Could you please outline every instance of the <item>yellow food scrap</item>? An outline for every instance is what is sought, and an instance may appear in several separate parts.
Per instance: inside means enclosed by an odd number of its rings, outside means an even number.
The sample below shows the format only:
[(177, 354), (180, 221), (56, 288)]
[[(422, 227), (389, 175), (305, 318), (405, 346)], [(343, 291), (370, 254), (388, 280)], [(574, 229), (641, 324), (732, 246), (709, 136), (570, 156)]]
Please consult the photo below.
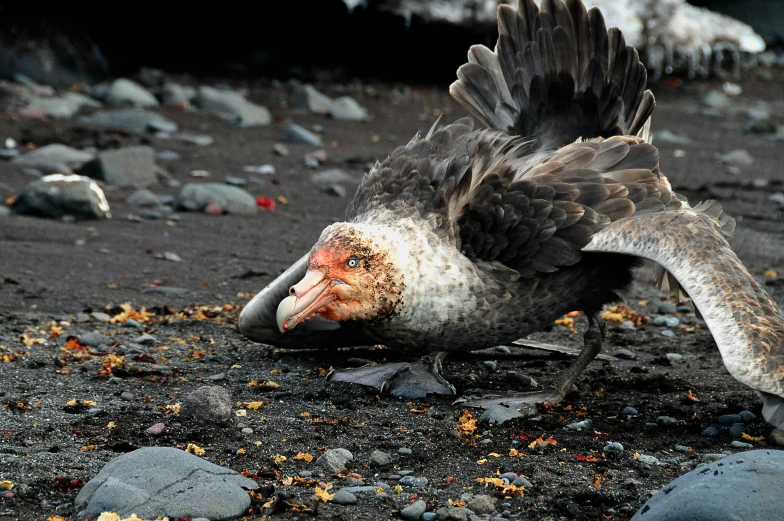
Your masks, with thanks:
[(186, 452), (199, 456), (203, 455), (205, 453), (205, 449), (202, 448), (192, 443), (189, 443), (186, 448)]

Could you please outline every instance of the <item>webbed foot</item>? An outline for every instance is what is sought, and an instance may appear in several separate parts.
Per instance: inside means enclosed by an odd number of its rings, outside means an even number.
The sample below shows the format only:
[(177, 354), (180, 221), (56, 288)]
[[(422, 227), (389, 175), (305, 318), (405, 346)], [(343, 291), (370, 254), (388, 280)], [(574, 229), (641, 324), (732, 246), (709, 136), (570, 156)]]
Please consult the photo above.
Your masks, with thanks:
[(432, 360), (424, 359), (414, 363), (405, 362), (363, 366), (357, 368), (337, 370), (328, 375), (328, 380), (352, 383), (373, 387), (383, 392), (388, 392), (394, 396), (409, 399), (421, 399), (430, 394), (455, 395), (457, 390), (445, 379), (440, 375), (441, 363), (446, 354), (437, 353)]

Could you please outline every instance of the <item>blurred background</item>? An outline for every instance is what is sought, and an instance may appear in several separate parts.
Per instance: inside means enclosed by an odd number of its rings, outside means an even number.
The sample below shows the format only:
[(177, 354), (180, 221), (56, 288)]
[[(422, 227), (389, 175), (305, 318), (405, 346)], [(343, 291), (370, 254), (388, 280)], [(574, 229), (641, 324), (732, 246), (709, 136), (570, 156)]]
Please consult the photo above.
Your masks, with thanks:
[[(189, 2), (186, 7), (177, 3), (142, 1), (108, 7), (105, 2), (17, 2), (0, 5), (0, 78), (10, 79), (19, 72), (41, 83), (58, 86), (128, 75), (145, 66), (202, 76), (234, 74), (288, 79), (342, 81), (352, 78), (441, 84), (452, 79), (470, 44), (481, 42), (491, 45), (496, 39), (495, 9), (500, 0), (323, 0), (269, 1), (251, 5), (235, 2)], [(630, 42), (642, 50), (658, 45), (675, 47), (674, 60), (689, 60), (688, 52), (700, 52), (717, 43), (730, 43), (755, 53), (765, 49), (745, 31), (752, 30), (774, 51), (781, 50), (784, 39), (784, 0), (691, 0), (600, 0), (587, 2), (602, 8), (609, 25), (620, 25)], [(748, 26), (710, 17), (702, 8), (733, 17)], [(656, 48), (649, 60), (656, 62), (669, 50)]]

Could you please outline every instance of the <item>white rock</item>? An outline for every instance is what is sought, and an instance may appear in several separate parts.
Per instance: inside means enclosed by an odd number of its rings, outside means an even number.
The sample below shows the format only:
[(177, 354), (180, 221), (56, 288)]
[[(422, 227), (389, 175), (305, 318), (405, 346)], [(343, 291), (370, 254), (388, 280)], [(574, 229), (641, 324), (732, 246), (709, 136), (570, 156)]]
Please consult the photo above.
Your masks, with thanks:
[(158, 107), (159, 104), (157, 100), (150, 92), (140, 85), (126, 78), (119, 78), (112, 83), (106, 95), (106, 102), (112, 105), (121, 106), (125, 106), (130, 105), (143, 108)]
[(246, 99), (241, 93), (227, 90), (222, 90), (207, 86), (200, 86), (194, 102), (204, 110), (244, 126), (262, 126), (269, 125), (272, 121), (271, 114), (267, 108), (253, 103)]

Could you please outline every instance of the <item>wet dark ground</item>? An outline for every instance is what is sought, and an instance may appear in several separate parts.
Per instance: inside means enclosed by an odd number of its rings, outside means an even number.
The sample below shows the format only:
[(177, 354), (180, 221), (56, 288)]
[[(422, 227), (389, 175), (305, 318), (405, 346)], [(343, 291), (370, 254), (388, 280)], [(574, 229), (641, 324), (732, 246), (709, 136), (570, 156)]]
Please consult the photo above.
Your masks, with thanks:
[[(629, 331), (612, 322), (604, 351), (631, 350), (637, 359), (593, 362), (565, 403), (542, 410), (538, 419), (517, 419), (497, 427), (480, 421), (474, 433), (461, 435), (455, 429), (463, 410), (444, 397), (410, 403), (351, 386), (327, 385), (325, 375), (329, 367), (347, 367), (349, 358), (400, 360), (391, 350), (285, 352), (246, 341), (233, 328), (238, 307), (309, 249), (323, 227), (339, 219), (348, 200), (325, 195), (302, 164), (311, 147), (290, 144), (290, 157), (273, 155), (272, 145), (283, 141), (283, 121), (289, 118), (304, 126), (323, 125), (329, 160), (323, 168), (341, 168), (359, 180), (367, 165), (430, 126), (441, 111), (449, 121), (465, 114), (448, 96), (445, 87), (380, 86), (350, 93), (371, 111), (370, 123), (339, 122), (285, 108), (290, 98), (289, 88), (250, 83), (251, 98), (271, 108), (277, 123), (265, 128), (233, 129), (213, 116), (162, 111), (187, 131), (212, 135), (216, 143), (206, 147), (86, 129), (75, 123), (0, 119), (0, 136), (41, 145), (54, 142), (103, 148), (142, 143), (181, 154), (181, 159), (160, 164), (178, 180), (189, 183), (191, 170), (208, 170), (212, 182), (229, 176), (261, 179), (247, 187), (254, 196), (284, 197), (288, 202), (255, 217), (217, 216), (180, 212), (180, 222), (129, 220), (140, 211), (122, 202), (131, 189), (107, 189), (113, 220), (71, 223), (15, 215), (0, 222), (0, 404), (0, 479), (14, 483), (13, 497), (0, 497), (0, 519), (45, 519), (56, 514), (68, 519), (77, 489), (111, 459), (137, 447), (200, 445), (207, 460), (253, 475), (310, 508), (312, 488), (283, 485), (283, 479), (316, 466), (293, 457), (300, 452), (317, 456), (327, 448), (348, 448), (355, 456), (352, 470), (371, 483), (403, 469), (428, 478), (427, 487), (393, 493), (383, 500), (362, 499), (354, 506), (320, 504), (316, 512), (279, 511), (271, 519), (391, 519), (417, 495), (434, 511), (467, 493), (497, 494), (497, 509), (517, 519), (629, 519), (652, 492), (706, 459), (703, 455), (728, 451), (733, 438), (715, 421), (719, 415), (747, 410), (759, 415), (760, 405), (753, 392), (728, 376), (708, 330), (692, 313), (682, 313), (673, 337), (662, 336), (660, 327), (646, 324)], [(746, 110), (764, 104), (774, 120), (784, 122), (784, 82), (746, 78), (734, 109), (712, 119), (698, 114), (700, 97), (721, 83), (654, 84), (658, 104), (652, 127), (690, 138), (692, 144), (660, 144), (662, 168), (676, 189), (694, 201), (717, 198), (739, 222), (732, 244), (748, 267), (781, 306), (784, 299), (784, 212), (767, 197), (784, 189), (780, 142), (745, 132)], [(505, 391), (520, 384), (508, 371), (532, 376), (541, 386), (569, 364), (563, 357), (513, 347), (510, 355), (495, 351), (449, 358), (444, 370), (461, 395), (475, 389)], [(235, 402), (264, 402), (226, 425), (186, 422), (165, 408), (206, 383), (224, 386)], [(651, 288), (649, 270), (642, 270), (626, 305), (651, 319), (667, 296)], [(120, 323), (82, 322), (80, 313), (99, 311), (115, 316), (125, 302), (156, 312), (140, 329)], [(499, 472), (520, 472), (535, 486), (509, 499), (475, 481)], [(65, 337), (95, 330), (112, 337), (105, 352), (67, 349)], [(585, 322), (580, 316), (574, 332), (562, 325), (532, 337), (538, 340), (579, 347)], [(734, 149), (747, 149), (755, 161), (739, 175), (727, 174), (714, 157)], [(6, 163), (0, 164), (0, 188), (16, 194), (32, 178)], [(104, 362), (145, 331), (157, 336), (159, 343), (125, 351), (124, 363), (107, 368)], [(395, 469), (377, 471), (366, 464), (375, 448), (394, 454)], [(243, 173), (243, 166), (274, 164), (276, 185), (265, 176)], [(745, 431), (764, 445), (771, 428), (758, 418)], [(182, 296), (149, 292), (153, 285), (188, 289)], [(579, 433), (564, 426), (589, 417), (593, 428)], [(168, 426), (159, 438), (148, 437), (144, 430), (161, 421)], [(620, 455), (603, 452), (607, 441), (621, 442), (625, 449)], [(637, 462), (635, 454), (656, 456), (662, 465)], [(655, 427), (658, 416), (675, 417), (676, 425)], [(183, 262), (158, 260), (162, 252), (175, 252)], [(176, 195), (178, 189), (155, 185), (154, 192)], [(67, 406), (71, 399), (95, 401), (95, 405)], [(639, 416), (620, 415), (627, 405), (638, 409)], [(718, 437), (700, 435), (709, 426), (718, 427)], [(280, 386), (248, 386), (252, 381), (273, 381)], [(324, 476), (337, 489), (345, 477)], [(399, 447), (411, 447), (412, 455), (397, 456)], [(683, 360), (671, 362), (666, 353), (681, 353)], [(280, 453), (289, 459), (278, 464), (271, 459)], [(337, 95), (336, 87), (322, 86), (326, 94)], [(541, 436), (558, 444), (534, 444)], [(689, 452), (675, 452), (675, 444), (690, 447)], [(497, 360), (495, 372), (481, 362)], [(241, 424), (254, 430), (242, 435)]]

